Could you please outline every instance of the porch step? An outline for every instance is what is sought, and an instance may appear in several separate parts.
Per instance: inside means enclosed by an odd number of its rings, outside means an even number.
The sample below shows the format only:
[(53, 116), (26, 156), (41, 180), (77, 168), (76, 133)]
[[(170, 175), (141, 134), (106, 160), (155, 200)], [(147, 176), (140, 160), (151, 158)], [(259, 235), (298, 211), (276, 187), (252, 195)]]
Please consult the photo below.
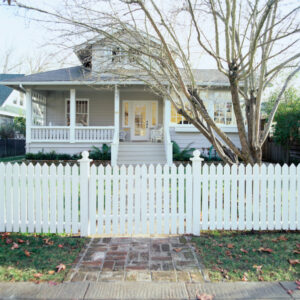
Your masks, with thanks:
[(131, 165), (138, 164), (166, 164), (166, 157), (164, 148), (164, 144), (160, 143), (142, 142), (122, 142), (119, 144), (118, 161), (118, 165), (127, 164), (133, 164)]

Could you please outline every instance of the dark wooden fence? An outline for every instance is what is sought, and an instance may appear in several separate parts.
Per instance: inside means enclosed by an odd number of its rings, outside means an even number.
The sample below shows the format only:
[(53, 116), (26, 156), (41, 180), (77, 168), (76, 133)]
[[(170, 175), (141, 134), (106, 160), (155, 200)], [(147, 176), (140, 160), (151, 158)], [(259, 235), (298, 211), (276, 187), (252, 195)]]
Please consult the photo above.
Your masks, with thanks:
[(0, 157), (4, 157), (15, 156), (24, 155), (25, 153), (25, 139), (0, 139)]
[(262, 150), (262, 154), (264, 162), (265, 161), (277, 163), (285, 163), (289, 164), (292, 163), (296, 163), (296, 164), (300, 163), (300, 144), (292, 145), (288, 147), (277, 144), (271, 139), (273, 138), (268, 138), (264, 144)]

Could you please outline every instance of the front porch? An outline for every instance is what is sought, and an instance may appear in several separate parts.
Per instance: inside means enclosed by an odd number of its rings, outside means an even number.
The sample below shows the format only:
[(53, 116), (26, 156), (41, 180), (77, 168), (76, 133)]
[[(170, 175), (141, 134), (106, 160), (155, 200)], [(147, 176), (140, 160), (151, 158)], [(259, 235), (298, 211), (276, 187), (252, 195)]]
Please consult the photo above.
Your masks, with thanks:
[(136, 141), (147, 142), (153, 141), (153, 133), (157, 132), (161, 135), (154, 141), (162, 143), (166, 162), (172, 163), (172, 148), (169, 131), (170, 109), (170, 102), (166, 99), (161, 99), (140, 87), (133, 88), (113, 86), (98, 90), (86, 87), (79, 86), (68, 90), (62, 88), (48, 87), (26, 90), (26, 146), (27, 152), (36, 152), (41, 151), (48, 152), (53, 150), (59, 153), (77, 154), (94, 146), (98, 147), (105, 143), (111, 146), (111, 162), (113, 166), (118, 163), (119, 146), (120, 140), (127, 143)]

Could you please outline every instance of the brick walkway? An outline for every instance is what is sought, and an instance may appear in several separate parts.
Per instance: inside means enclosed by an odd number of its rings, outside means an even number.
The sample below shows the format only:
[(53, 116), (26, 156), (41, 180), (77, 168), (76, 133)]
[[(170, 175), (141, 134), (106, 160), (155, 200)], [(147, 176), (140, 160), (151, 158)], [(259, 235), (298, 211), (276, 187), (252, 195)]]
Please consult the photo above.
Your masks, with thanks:
[(103, 281), (119, 281), (174, 282), (203, 282), (204, 278), (208, 280), (203, 269), (198, 256), (185, 237), (180, 237), (158, 238), (97, 238), (91, 239), (82, 251), (77, 259), (75, 264), (68, 274), (65, 281)]

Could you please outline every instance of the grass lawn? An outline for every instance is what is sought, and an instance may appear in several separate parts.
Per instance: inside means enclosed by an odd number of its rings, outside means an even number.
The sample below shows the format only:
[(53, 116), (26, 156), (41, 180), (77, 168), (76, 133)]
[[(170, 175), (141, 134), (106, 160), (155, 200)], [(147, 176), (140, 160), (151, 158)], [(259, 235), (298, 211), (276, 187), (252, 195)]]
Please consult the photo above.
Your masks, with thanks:
[[(8, 234), (4, 233), (0, 233), (0, 281), (48, 281), (61, 282), (64, 278), (81, 249), (87, 239), (68, 236), (49, 234), (45, 234), (41, 235), (37, 234), (18, 234), (14, 233)], [(56, 266), (60, 266), (60, 271)]]
[(201, 237), (195, 237), (191, 240), (197, 248), (199, 253), (212, 281), (290, 281), (299, 280), (300, 276), (300, 233), (274, 233), (264, 232), (260, 233), (244, 232), (209, 232), (201, 233)]
[(25, 159), (25, 155), (21, 155), (23, 156), (18, 156), (4, 157), (0, 158), (0, 162), (14, 162), (23, 161), (21, 160)]

